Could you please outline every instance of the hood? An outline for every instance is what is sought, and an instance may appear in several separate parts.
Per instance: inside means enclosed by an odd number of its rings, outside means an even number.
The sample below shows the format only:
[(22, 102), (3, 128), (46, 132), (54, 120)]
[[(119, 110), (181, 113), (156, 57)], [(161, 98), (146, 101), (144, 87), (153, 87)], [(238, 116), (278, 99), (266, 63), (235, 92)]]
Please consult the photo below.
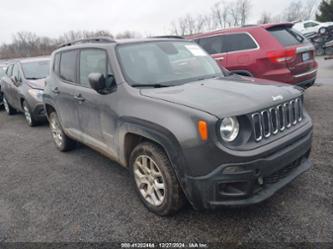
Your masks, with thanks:
[(323, 25), (321, 26), (330, 27), (328, 26), (333, 26), (333, 22), (326, 22), (321, 24)]
[(265, 80), (256, 79), (245, 77), (234, 76), (224, 78), (204, 80), (205, 81), (198, 81), (178, 86), (166, 88), (142, 89), (141, 95), (189, 107), (211, 114), (220, 118), (228, 116), (247, 114), (253, 112), (272, 106), (277, 105), (302, 94), (302, 90), (296, 87), (285, 84), (277, 83)]
[(44, 90), (45, 86), (45, 79), (40, 79), (36, 80), (27, 80), (27, 84), (32, 88), (37, 89)]

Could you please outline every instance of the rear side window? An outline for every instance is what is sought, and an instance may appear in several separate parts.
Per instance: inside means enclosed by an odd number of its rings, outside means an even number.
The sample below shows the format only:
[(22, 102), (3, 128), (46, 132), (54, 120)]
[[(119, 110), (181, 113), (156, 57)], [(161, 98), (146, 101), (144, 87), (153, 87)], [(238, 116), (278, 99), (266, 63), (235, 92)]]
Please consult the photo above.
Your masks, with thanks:
[(2, 69), (4, 68), (0, 68), (0, 78), (2, 78), (5, 74), (4, 70)]
[(65, 80), (71, 82), (76, 82), (76, 63), (77, 51), (75, 50), (70, 50), (72, 51), (68, 51), (62, 52), (61, 56), (60, 65), (60, 77)]
[(223, 36), (223, 51), (226, 52), (240, 51), (245, 50), (249, 50), (258, 48), (257, 44), (255, 42), (252, 37), (248, 34), (244, 33), (239, 33), (241, 34), (232, 34)]
[(304, 28), (308, 28), (315, 27), (319, 25), (318, 23), (310, 22), (304, 24)]
[(222, 53), (222, 36), (213, 36), (215, 37), (210, 37), (197, 40), (196, 41), (201, 47), (205, 49), (207, 53), (211, 54), (215, 54)]
[(100, 73), (104, 75), (106, 78), (107, 74), (107, 56), (105, 51), (100, 49), (85, 49), (80, 51), (80, 81), (81, 85), (88, 87), (90, 87), (88, 78), (89, 74), (94, 73)]
[(58, 75), (59, 75), (60, 65), (60, 55), (61, 57), (60, 53), (57, 53), (54, 58), (53, 69), (54, 72)]
[(7, 67), (6, 73), (9, 78), (10, 76), (11, 78), (12, 74), (13, 65), (11, 65)]
[(282, 45), (286, 47), (289, 46), (298, 45), (303, 43), (304, 41), (305, 43), (305, 38), (300, 34), (294, 30), (290, 28), (286, 28), (276, 27), (278, 28), (273, 28), (268, 30)]
[(236, 33), (238, 34), (233, 34), (223, 35), (206, 38), (201, 39), (196, 41), (210, 54), (224, 53), (238, 51), (255, 49), (259, 47), (257, 45), (256, 43), (250, 35), (246, 33)]
[(18, 81), (21, 81), (21, 75), (18, 64), (15, 64), (12, 71), (12, 76), (15, 76)]

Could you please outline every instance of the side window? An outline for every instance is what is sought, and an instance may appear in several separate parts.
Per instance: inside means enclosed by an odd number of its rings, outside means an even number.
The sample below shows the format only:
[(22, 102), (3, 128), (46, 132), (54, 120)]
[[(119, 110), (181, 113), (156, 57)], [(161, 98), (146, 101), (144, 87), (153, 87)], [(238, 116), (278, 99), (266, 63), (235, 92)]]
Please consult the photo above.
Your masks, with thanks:
[(88, 77), (90, 73), (99, 73), (104, 74), (105, 78), (107, 75), (107, 56), (105, 51), (100, 49), (85, 49), (80, 51), (80, 81), (81, 85), (88, 87), (90, 87)]
[(222, 41), (223, 39), (223, 47), (222, 52), (227, 52), (240, 51), (245, 50), (254, 49), (258, 48), (257, 44), (254, 41), (250, 36), (250, 35), (243, 33), (239, 34), (236, 34), (224, 35)]
[(305, 23), (304, 26), (305, 28), (309, 28), (314, 27), (319, 25), (319, 24), (312, 22), (307, 22), (309, 23)]
[(11, 78), (12, 74), (13, 65), (11, 65), (7, 67), (6, 73), (9, 78), (10, 76)]
[(53, 67), (53, 71), (58, 75), (59, 75), (60, 59), (61, 54), (59, 53), (57, 53), (54, 57)]
[(18, 64), (16, 64), (13, 66), (12, 75), (13, 76), (15, 76), (20, 83), (21, 79), (21, 76)]
[(196, 41), (196, 42), (210, 54), (217, 54), (222, 52), (222, 37), (220, 36), (215, 36), (213, 37), (203, 38)]
[(76, 64), (77, 50), (70, 50), (72, 51), (68, 51), (62, 52), (61, 56), (60, 65), (60, 77), (65, 80), (71, 82), (76, 82)]

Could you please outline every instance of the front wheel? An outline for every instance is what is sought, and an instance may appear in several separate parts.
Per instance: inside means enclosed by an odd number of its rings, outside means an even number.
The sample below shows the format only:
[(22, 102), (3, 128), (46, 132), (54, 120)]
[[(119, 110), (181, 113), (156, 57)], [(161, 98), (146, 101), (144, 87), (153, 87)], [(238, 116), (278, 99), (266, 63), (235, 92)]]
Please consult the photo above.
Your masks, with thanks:
[(3, 96), (3, 103), (5, 110), (8, 115), (12, 115), (16, 113), (16, 111), (8, 102), (5, 96)]
[(146, 142), (138, 145), (132, 152), (130, 158), (130, 168), (132, 177), (141, 200), (149, 210), (161, 216), (167, 216), (175, 213), (185, 204), (185, 198), (179, 183), (169, 160), (164, 151), (159, 146)]
[(25, 118), (27, 123), (30, 127), (36, 126), (38, 123), (36, 119), (31, 111), (31, 110), (27, 102), (25, 101), (23, 101), (22, 105), (24, 113)]
[(59, 121), (57, 114), (54, 112), (53, 112), (49, 115), (49, 119), (50, 127), (51, 131), (54, 142), (58, 150), (62, 151), (63, 152), (68, 151), (74, 149), (76, 142), (67, 136), (64, 132)]

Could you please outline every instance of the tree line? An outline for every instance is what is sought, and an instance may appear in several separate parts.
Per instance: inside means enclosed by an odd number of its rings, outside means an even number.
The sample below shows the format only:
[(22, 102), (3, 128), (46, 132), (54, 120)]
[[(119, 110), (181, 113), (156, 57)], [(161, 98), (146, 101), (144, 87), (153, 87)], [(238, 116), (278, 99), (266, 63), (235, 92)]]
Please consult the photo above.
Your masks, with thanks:
[[(226, 28), (243, 26), (247, 25), (252, 13), (253, 4), (252, 0), (222, 0), (217, 2), (207, 9), (205, 13), (195, 14), (188, 14), (172, 22), (170, 30), (172, 34), (181, 36), (216, 30)], [(295, 22), (304, 20), (315, 19), (324, 22), (333, 21), (333, 0), (293, 0), (281, 13), (273, 14), (265, 11), (260, 16), (257, 24), (288, 22)]]
[(3, 44), (0, 48), (0, 59), (6, 59), (38, 56), (49, 55), (58, 47), (62, 44), (72, 41), (76, 40), (101, 36), (119, 39), (132, 38), (142, 36), (138, 33), (133, 31), (126, 31), (119, 33), (115, 36), (110, 32), (105, 30), (95, 31), (87, 31), (70, 31), (65, 33), (57, 38), (52, 38), (39, 36), (34, 33), (30, 32), (19, 32), (13, 35), (12, 42), (8, 44)]

